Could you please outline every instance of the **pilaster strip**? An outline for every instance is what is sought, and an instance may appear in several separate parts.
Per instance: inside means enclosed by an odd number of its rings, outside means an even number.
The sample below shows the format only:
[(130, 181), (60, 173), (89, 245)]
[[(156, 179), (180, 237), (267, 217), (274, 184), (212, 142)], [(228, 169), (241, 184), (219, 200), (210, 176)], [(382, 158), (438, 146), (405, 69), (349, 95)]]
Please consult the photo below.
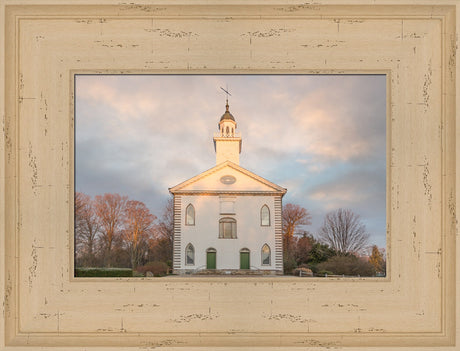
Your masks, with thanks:
[(275, 269), (282, 271), (283, 269), (283, 251), (282, 228), (282, 196), (276, 196), (274, 200), (274, 204), (275, 214), (274, 218), (275, 232)]
[(174, 224), (173, 247), (173, 270), (177, 270), (181, 268), (181, 195), (174, 195)]

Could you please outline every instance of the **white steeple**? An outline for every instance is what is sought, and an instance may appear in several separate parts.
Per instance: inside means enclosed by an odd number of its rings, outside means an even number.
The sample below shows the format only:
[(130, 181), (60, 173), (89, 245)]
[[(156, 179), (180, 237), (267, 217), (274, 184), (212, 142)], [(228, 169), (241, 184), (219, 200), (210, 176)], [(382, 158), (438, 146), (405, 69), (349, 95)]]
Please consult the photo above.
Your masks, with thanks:
[(222, 116), (218, 125), (219, 132), (214, 134), (214, 142), (216, 154), (216, 164), (219, 164), (228, 160), (238, 165), (239, 165), (239, 155), (241, 151), (242, 140), (241, 133), (236, 132), (237, 125), (234, 116), (229, 112), (228, 97), (226, 103), (226, 111)]

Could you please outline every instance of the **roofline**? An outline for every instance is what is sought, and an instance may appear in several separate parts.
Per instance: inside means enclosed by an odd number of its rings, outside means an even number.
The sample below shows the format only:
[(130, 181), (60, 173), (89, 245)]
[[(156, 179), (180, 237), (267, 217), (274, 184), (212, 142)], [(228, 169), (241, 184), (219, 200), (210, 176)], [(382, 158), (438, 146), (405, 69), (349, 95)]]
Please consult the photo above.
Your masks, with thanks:
[(227, 160), (203, 172), (168, 189), (170, 193), (174, 194), (180, 191), (180, 189), (189, 184), (193, 183), (206, 176), (213, 173), (218, 171), (224, 167), (229, 166), (266, 185), (270, 187), (275, 189), (274, 192), (279, 193), (286, 193), (287, 189), (280, 186), (276, 184), (271, 182), (264, 178), (232, 162)]
[(283, 197), (287, 191), (285, 188), (284, 191), (231, 191), (209, 190), (194, 190), (180, 191), (182, 190), (173, 191), (170, 187), (169, 192), (174, 195), (207, 195), (211, 196), (222, 195), (241, 195), (245, 196), (249, 195), (272, 196), (279, 196)]

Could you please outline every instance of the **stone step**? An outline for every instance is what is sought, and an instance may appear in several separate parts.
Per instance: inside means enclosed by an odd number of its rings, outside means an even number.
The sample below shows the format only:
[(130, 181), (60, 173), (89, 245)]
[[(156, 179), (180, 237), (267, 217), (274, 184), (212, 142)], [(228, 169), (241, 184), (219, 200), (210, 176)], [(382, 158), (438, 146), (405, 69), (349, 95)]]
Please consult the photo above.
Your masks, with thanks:
[(264, 270), (250, 270), (228, 269), (222, 270), (214, 269), (204, 269), (195, 273), (195, 275), (249, 275), (253, 276), (272, 275), (277, 275), (276, 271)]

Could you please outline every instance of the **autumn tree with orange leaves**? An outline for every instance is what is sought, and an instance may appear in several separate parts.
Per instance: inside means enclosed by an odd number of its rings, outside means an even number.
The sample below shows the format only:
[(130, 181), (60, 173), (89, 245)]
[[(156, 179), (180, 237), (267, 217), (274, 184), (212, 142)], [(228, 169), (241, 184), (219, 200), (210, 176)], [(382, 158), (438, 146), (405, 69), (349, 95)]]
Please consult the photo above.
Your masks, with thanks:
[(173, 230), (172, 203), (167, 204), (162, 218), (158, 224), (156, 216), (152, 214), (143, 202), (128, 199), (128, 197), (114, 193), (95, 196), (94, 201), (90, 196), (76, 191), (75, 196), (75, 251), (76, 267), (131, 267), (134, 271), (139, 265), (143, 265), (150, 261), (161, 261), (166, 263), (172, 259), (172, 234)]
[(369, 257), (369, 262), (374, 268), (376, 272), (381, 274), (385, 274), (386, 270), (386, 264), (385, 260), (384, 249), (379, 249), (377, 245), (373, 245), (371, 249), (372, 251), (370, 256)]
[(125, 207), (124, 219), (125, 225), (123, 232), (123, 239), (129, 253), (131, 262), (131, 267), (135, 270), (139, 264), (142, 258), (147, 254), (148, 248), (148, 239), (153, 236), (154, 222), (156, 218), (149, 210), (143, 202), (131, 200), (126, 202)]
[(94, 205), (95, 209), (95, 213), (99, 219), (101, 235), (101, 240), (104, 262), (107, 267), (111, 267), (112, 263), (112, 250), (115, 242), (121, 239), (123, 221), (123, 217), (126, 206), (128, 200), (127, 196), (122, 196), (118, 194), (114, 194), (106, 193), (105, 195), (96, 195)]
[(290, 272), (295, 267), (294, 246), (294, 235), (296, 231), (300, 225), (311, 225), (311, 216), (309, 212), (304, 208), (298, 205), (289, 203), (283, 206), (282, 218), (283, 240), (283, 249), (284, 267), (286, 272)]

